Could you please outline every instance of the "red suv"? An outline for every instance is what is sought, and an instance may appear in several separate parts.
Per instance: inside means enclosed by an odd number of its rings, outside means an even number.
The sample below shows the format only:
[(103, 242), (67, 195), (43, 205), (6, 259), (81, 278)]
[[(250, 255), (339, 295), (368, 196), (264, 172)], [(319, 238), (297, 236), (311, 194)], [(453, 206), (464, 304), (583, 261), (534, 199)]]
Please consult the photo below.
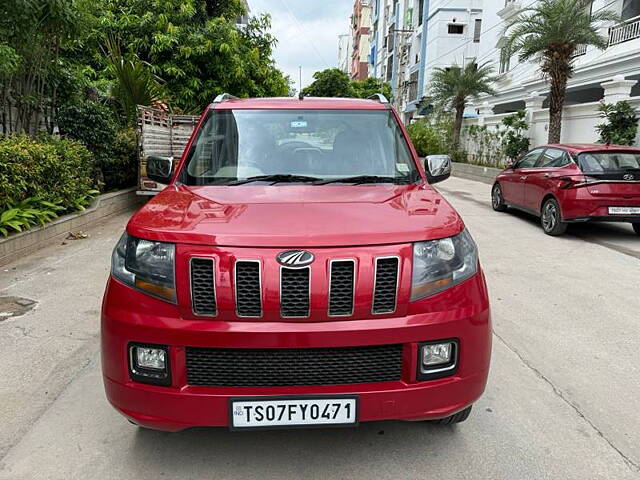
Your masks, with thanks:
[(565, 232), (568, 224), (595, 221), (631, 223), (636, 233), (640, 235), (640, 149), (621, 146), (607, 146), (595, 144), (553, 144), (534, 149), (498, 175), (492, 189), (492, 205), (495, 211), (504, 211), (511, 207), (540, 216), (543, 231), (550, 235), (560, 235)]
[(385, 100), (323, 99), (233, 99), (226, 95), (217, 99), (205, 112), (175, 170), (169, 158), (148, 158), (147, 175), (155, 181), (170, 184), (132, 217), (114, 251), (102, 309), (102, 367), (107, 397), (116, 409), (139, 426), (175, 431), (194, 426), (227, 426), (233, 429), (339, 425), (386, 419), (464, 421), (485, 387), (490, 363), (491, 331), (488, 294), (475, 243), (455, 210), (430, 184), (448, 178), (452, 164), (447, 156), (429, 157), (426, 172), (395, 112)]

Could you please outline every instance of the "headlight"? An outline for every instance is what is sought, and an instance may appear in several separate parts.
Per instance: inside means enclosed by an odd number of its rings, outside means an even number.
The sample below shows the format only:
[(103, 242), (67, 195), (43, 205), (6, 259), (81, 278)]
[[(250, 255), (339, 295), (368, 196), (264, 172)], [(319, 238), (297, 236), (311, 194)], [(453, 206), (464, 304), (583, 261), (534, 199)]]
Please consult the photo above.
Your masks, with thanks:
[(173, 303), (176, 302), (174, 263), (175, 255), (175, 245), (170, 243), (158, 242), (135, 238), (124, 233), (115, 248), (112, 255), (112, 274), (115, 278), (128, 285), (151, 295)]
[(460, 283), (477, 273), (478, 263), (478, 256), (476, 244), (466, 229), (457, 236), (438, 240), (415, 243), (413, 247), (413, 265), (411, 301), (418, 300), (442, 291)]

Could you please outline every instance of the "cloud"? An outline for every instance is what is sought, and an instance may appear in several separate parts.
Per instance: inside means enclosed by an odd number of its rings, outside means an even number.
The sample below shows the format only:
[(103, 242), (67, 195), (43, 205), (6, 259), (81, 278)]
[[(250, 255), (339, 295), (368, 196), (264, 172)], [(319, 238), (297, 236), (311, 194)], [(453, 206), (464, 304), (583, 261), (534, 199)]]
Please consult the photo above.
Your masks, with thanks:
[(299, 74), (298, 67), (302, 65), (302, 77), (303, 87), (313, 81), (312, 74), (317, 71), (337, 66), (337, 45), (338, 35), (349, 32), (349, 16), (352, 10), (352, 1), (346, 0), (248, 0), (252, 15), (270, 13), (272, 18), (272, 33), (279, 40), (274, 55), (278, 67), (294, 81), (297, 90)]

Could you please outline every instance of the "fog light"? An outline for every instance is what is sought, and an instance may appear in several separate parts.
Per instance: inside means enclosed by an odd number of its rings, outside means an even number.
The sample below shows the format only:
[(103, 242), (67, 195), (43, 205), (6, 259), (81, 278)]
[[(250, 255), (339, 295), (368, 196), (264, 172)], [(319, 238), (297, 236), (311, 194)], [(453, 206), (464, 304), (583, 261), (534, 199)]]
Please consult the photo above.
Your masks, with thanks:
[(171, 385), (169, 364), (168, 347), (161, 345), (129, 344), (129, 368), (131, 378), (135, 381), (159, 385)]
[(165, 370), (165, 350), (157, 348), (135, 347), (137, 361), (137, 365), (142, 368), (147, 368), (157, 370)]
[(427, 345), (423, 346), (422, 359), (423, 366), (428, 367), (440, 365), (449, 363), (451, 361), (452, 347), (452, 343), (448, 342), (449, 343), (442, 343)]
[(458, 342), (455, 340), (442, 340), (444, 341), (427, 342), (419, 344), (419, 357), (418, 380), (424, 380), (438, 378), (453, 374), (457, 366), (458, 348)]

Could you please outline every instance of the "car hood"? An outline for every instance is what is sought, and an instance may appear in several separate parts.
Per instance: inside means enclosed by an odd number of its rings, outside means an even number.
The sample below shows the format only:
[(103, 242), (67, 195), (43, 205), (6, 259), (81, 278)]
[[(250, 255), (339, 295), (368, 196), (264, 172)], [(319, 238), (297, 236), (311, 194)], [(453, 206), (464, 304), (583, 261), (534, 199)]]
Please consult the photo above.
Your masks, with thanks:
[(310, 247), (367, 245), (401, 243), (447, 237), (459, 233), (464, 227), (459, 215), (438, 192), (428, 185), (389, 185), (385, 184), (345, 185), (281, 185), (274, 186), (169, 186), (140, 209), (129, 222), (127, 230), (131, 235), (159, 241), (227, 246), (264, 247)]

